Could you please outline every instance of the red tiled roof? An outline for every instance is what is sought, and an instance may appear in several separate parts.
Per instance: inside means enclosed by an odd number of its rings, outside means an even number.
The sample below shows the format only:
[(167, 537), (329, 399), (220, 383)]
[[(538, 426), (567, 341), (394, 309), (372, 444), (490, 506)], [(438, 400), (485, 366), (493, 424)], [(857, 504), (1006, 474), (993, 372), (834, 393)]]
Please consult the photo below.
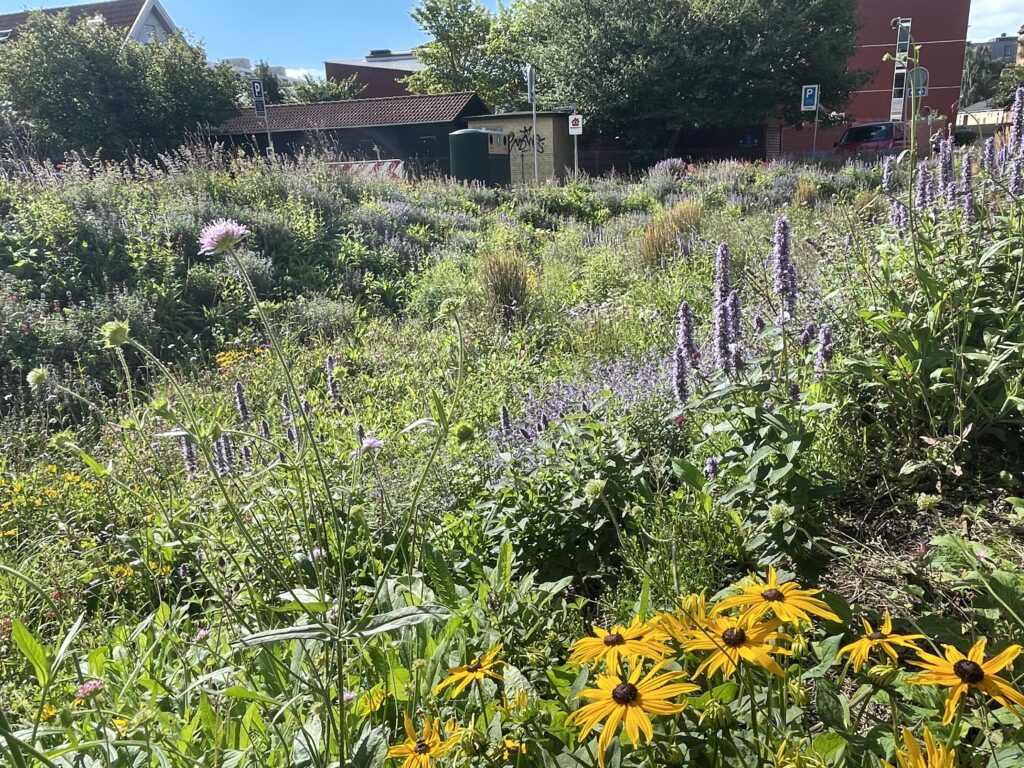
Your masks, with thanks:
[[(487, 108), (475, 93), (460, 93), (417, 95), (296, 104), (268, 105), (268, 116), (272, 133), (286, 132), (441, 123), (452, 122), (465, 114), (484, 114)], [(236, 111), (213, 131), (218, 135), (247, 135), (266, 132), (265, 121), (256, 117), (253, 107)]]
[[(108, 27), (129, 30), (133, 25), (145, 4), (145, 0), (111, 0), (107, 2), (100, 2), (56, 8), (39, 9), (48, 14), (67, 12), (72, 22), (94, 17), (98, 14), (103, 17)], [(32, 10), (0, 15), (0, 30), (14, 30), (26, 23)]]

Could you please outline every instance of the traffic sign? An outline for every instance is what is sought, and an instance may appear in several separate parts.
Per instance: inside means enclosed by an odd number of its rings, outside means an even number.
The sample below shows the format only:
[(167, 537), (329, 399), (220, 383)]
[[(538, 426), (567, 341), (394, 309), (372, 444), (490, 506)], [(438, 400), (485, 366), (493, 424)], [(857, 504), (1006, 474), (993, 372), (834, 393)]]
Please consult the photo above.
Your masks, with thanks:
[(254, 79), (251, 84), (253, 100), (256, 116), (259, 118), (267, 118), (266, 104), (264, 86), (262, 81), (258, 79)]
[(536, 104), (536, 74), (535, 69), (532, 64), (527, 64), (525, 67), (525, 76), (527, 87), (527, 98), (528, 102), (534, 105)]
[(912, 96), (916, 98), (920, 98), (928, 95), (929, 75), (929, 71), (925, 68), (921, 67), (917, 67), (910, 70), (907, 74), (907, 87)]
[(584, 122), (582, 116), (575, 113), (569, 116), (568, 125), (569, 135), (577, 136), (582, 135)]
[(805, 112), (809, 111), (814, 112), (818, 112), (819, 102), (819, 92), (820, 86), (816, 84), (814, 85), (806, 85), (802, 87), (801, 107), (801, 111)]

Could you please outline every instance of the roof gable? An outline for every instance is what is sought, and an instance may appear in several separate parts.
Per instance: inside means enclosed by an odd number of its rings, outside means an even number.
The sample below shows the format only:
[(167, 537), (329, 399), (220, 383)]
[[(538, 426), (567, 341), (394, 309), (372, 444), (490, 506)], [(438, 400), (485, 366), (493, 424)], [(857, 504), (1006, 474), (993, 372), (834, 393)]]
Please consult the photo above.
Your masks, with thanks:
[[(132, 28), (146, 4), (146, 0), (109, 0), (105, 2), (99, 2), (55, 8), (37, 9), (48, 14), (57, 14), (66, 12), (72, 22), (89, 19), (98, 15), (102, 16), (107, 26), (127, 32)], [(15, 30), (25, 24), (33, 10), (0, 15), (0, 30)]]
[[(267, 106), (270, 128), (272, 133), (425, 124), (452, 122), (462, 117), (487, 113), (486, 106), (474, 92), (403, 96), (301, 104), (281, 104)], [(219, 135), (248, 135), (266, 132), (267, 128), (263, 120), (256, 117), (253, 108), (238, 110), (227, 118), (214, 132)]]

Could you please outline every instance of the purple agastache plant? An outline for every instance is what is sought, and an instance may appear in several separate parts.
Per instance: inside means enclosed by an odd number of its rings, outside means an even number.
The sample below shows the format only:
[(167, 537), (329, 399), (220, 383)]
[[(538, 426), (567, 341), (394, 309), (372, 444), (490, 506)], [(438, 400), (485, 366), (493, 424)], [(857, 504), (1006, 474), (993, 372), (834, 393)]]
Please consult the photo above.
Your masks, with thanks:
[(790, 223), (786, 217), (780, 217), (776, 222), (773, 242), (772, 265), (774, 290), (780, 301), (779, 323), (784, 324), (795, 316), (797, 297), (797, 277), (792, 255), (792, 236)]
[(179, 439), (183, 457), (183, 460), (188, 479), (192, 479), (198, 471), (198, 457), (194, 444), (187, 436), (183, 436)]
[(335, 378), (335, 362), (332, 355), (327, 355), (324, 364), (324, 368), (328, 393), (332, 401), (336, 403), (340, 400), (340, 392), (339, 387)]
[(1010, 126), (1010, 130), (1008, 142), (1008, 150), (1011, 156), (1020, 154), (1022, 141), (1024, 143), (1024, 86), (1017, 88), (1011, 113)]
[(955, 207), (954, 172), (954, 161), (953, 142), (952, 138), (947, 138), (940, 141), (939, 152), (939, 194), (945, 196), (948, 202), (951, 198), (954, 202), (953, 207)]
[(981, 160), (981, 168), (992, 175), (996, 174), (998, 170), (996, 166), (996, 145), (994, 137), (988, 137), (985, 142)]
[(818, 331), (816, 324), (812, 321), (806, 322), (806, 324), (799, 338), (799, 343), (802, 348), (807, 349), (815, 337)]
[(200, 254), (220, 254), (227, 253), (251, 233), (247, 227), (231, 219), (220, 218), (210, 223), (202, 230), (198, 241)]
[(728, 307), (729, 329), (730, 343), (734, 345), (738, 344), (742, 337), (742, 311), (741, 302), (738, 293), (735, 289), (730, 291), (728, 298)]
[(883, 162), (882, 190), (885, 195), (894, 196), (896, 192), (896, 179), (895, 175), (896, 165), (896, 159), (892, 156), (886, 156)]
[(1013, 198), (1018, 198), (1024, 195), (1024, 160), (1019, 157), (1010, 161), (1010, 172), (1008, 186), (1009, 193)]
[(905, 231), (909, 224), (909, 212), (905, 204), (898, 200), (894, 200), (891, 206), (889, 216), (889, 222), (897, 231), (901, 233)]
[(969, 226), (973, 223), (975, 217), (972, 160), (970, 154), (964, 154), (961, 176), (960, 190), (964, 223)]
[(819, 345), (815, 363), (815, 369), (819, 378), (822, 376), (825, 370), (834, 357), (834, 344), (832, 330), (829, 325), (823, 325), (818, 333), (818, 341)]
[(915, 207), (920, 211), (924, 211), (932, 206), (934, 200), (931, 173), (929, 169), (925, 164), (921, 164), (918, 169), (916, 184)]
[(236, 409), (240, 422), (243, 427), (248, 427), (251, 422), (251, 415), (243, 383), (237, 380), (234, 386), (234, 392)]
[(688, 359), (688, 362), (694, 362), (698, 359), (698, 354), (694, 344), (694, 324), (692, 312), (688, 302), (683, 301), (680, 306), (677, 317), (678, 321), (677, 334), (677, 346), (683, 350)]
[(507, 438), (511, 435), (512, 429), (510, 414), (507, 405), (502, 404), (499, 413), (499, 423), (501, 435), (505, 438)]
[(673, 366), (673, 392), (677, 401), (680, 405), (684, 405), (688, 399), (689, 395), (688, 382), (688, 365), (687, 361), (688, 355), (681, 347), (677, 347), (674, 351), (672, 356)]
[(714, 289), (713, 349), (715, 363), (718, 369), (728, 373), (731, 369), (730, 347), (731, 339), (731, 330), (729, 302), (729, 296), (731, 292), (731, 254), (727, 245), (723, 243), (719, 246), (716, 257), (714, 271), (715, 284)]

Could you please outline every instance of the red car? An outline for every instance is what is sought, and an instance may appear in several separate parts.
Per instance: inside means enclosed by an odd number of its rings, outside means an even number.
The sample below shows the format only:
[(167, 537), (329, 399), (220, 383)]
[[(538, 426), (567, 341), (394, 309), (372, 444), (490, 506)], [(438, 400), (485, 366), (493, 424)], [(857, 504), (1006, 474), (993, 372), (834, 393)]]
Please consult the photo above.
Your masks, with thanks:
[(863, 153), (886, 154), (901, 151), (909, 147), (906, 126), (903, 122), (889, 121), (856, 125), (847, 129), (840, 140), (835, 146), (836, 154), (859, 154)]

